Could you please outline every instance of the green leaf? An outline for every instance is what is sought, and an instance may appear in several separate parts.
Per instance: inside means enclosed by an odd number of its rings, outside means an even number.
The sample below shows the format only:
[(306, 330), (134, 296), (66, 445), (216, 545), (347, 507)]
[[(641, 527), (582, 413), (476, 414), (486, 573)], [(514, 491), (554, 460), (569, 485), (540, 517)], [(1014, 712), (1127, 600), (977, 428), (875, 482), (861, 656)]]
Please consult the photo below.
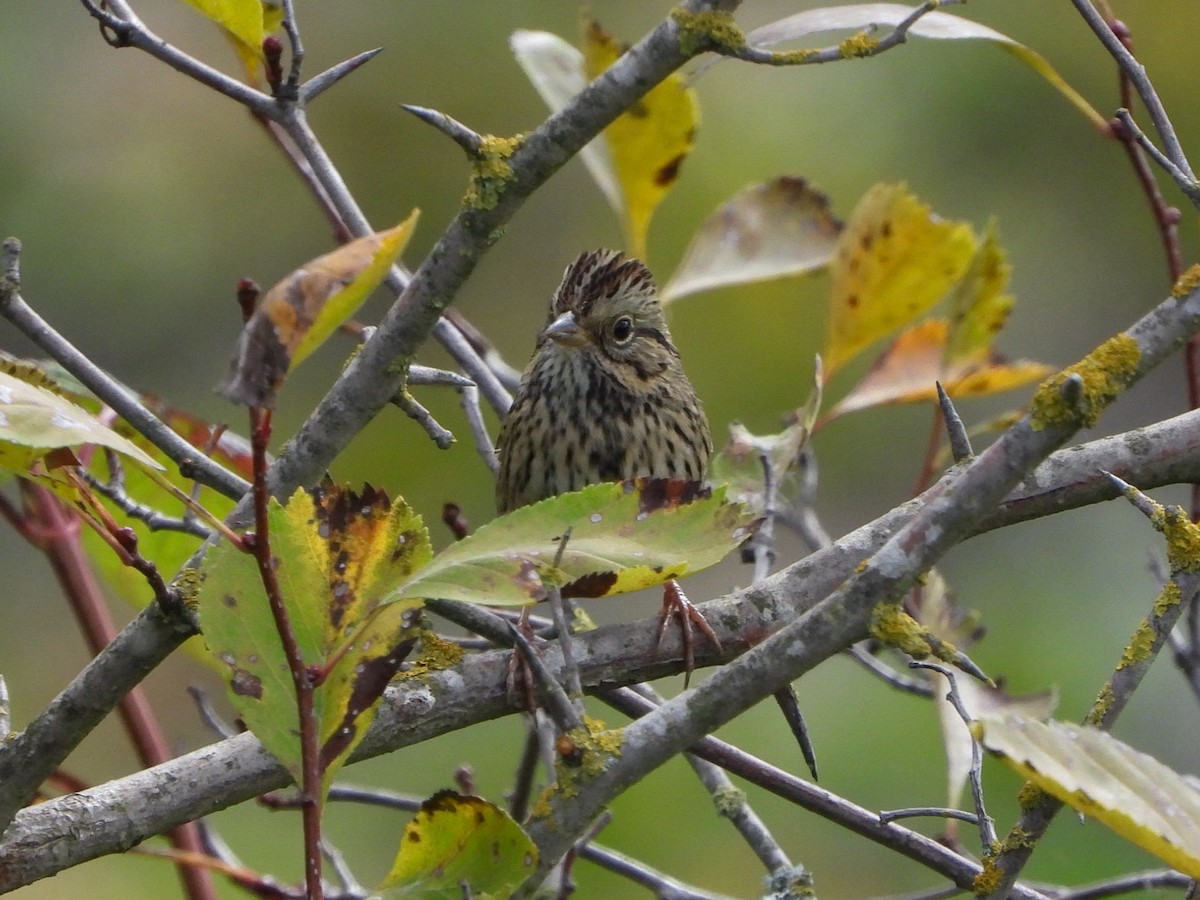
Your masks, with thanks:
[[(377, 609), (387, 586), (404, 579), (430, 559), (431, 547), (422, 521), (402, 501), (390, 502), (384, 493), (368, 487), (359, 495), (327, 483), (312, 492), (297, 491), (284, 507), (272, 499), (268, 519), (272, 554), (278, 561), (277, 578), (304, 665), (324, 676), (314, 695), (325, 787), (360, 740), (374, 717), (377, 701), (413, 642), (413, 629), (406, 613), (420, 604), (410, 602)], [(302, 762), (295, 690), (284, 650), (252, 556), (224, 543), (207, 556), (198, 601), (205, 642), (225, 670), (230, 699), (252, 731), (299, 782)]]
[[(495, 605), (523, 605), (545, 600), (547, 583), (560, 585), (565, 596), (598, 597), (640, 589), (680, 578), (717, 563), (752, 533), (753, 519), (741, 505), (726, 501), (724, 486), (709, 492), (694, 482), (640, 479), (635, 482), (597, 484), (524, 507), (496, 519), (439, 553), (432, 563), (393, 591), (388, 599), (437, 598)], [(564, 533), (570, 534), (557, 569), (554, 564)]]
[(24, 381), (0, 370), (0, 442), (41, 450), (49, 450), (91, 444), (107, 447), (150, 469), (164, 468), (138, 447), (103, 424), (85, 409), (44, 387)]
[(504, 810), (478, 797), (460, 795), (452, 791), (442, 791), (427, 800), (405, 830), (401, 848), (391, 870), (379, 889), (388, 891), (387, 896), (436, 900), (459, 900), (463, 897), (507, 897), (533, 871), (538, 859), (536, 846), (520, 827)]
[(830, 211), (828, 198), (802, 179), (791, 176), (781, 176), (769, 181), (747, 187), (732, 197), (707, 218), (696, 231), (681, 262), (660, 295), (665, 304), (687, 295), (715, 288), (799, 275), (824, 268), (832, 257), (842, 225)]
[(984, 747), (1032, 782), (1084, 814), (1094, 818), (1192, 878), (1200, 878), (1200, 794), (1193, 780), (1180, 775), (1152, 757), (1136, 750), (1099, 729), (1056, 721), (1045, 723), (1013, 715), (979, 720), (972, 728)]

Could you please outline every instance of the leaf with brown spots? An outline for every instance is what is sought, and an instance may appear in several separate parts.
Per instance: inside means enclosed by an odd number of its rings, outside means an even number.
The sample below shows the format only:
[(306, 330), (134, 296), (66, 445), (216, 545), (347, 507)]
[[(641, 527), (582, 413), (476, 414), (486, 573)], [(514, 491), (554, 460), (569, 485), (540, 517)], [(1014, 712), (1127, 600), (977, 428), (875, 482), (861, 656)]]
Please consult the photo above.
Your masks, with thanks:
[(463, 897), (506, 897), (534, 871), (538, 858), (537, 848), (517, 823), (503, 810), (482, 798), (461, 795), (449, 790), (439, 792), (426, 801), (405, 830), (401, 846), (391, 870), (377, 890), (386, 892), (383, 896), (439, 900)]
[(230, 373), (219, 390), (232, 401), (248, 406), (271, 407), (288, 373), (295, 368), (355, 312), (382, 281), (403, 250), (415, 226), (419, 212), (415, 211), (395, 228), (362, 237), (300, 267), (267, 291), (241, 333)]
[(831, 270), (830, 325), (823, 355), (827, 379), (865, 347), (928, 311), (959, 281), (974, 257), (978, 243), (970, 224), (940, 219), (902, 185), (875, 184), (858, 203), (839, 239)]
[[(689, 481), (640, 479), (633, 482), (598, 484), (522, 507), (483, 526), (438, 554), (430, 564), (394, 590), (389, 599), (436, 598), (494, 605), (524, 605), (544, 600), (548, 585), (559, 585), (567, 596), (603, 597), (661, 584), (716, 564), (751, 534), (755, 519), (739, 504), (726, 501), (724, 487), (713, 490)], [(556, 568), (562, 536), (570, 533)]]
[[(629, 110), (618, 117), (604, 131), (621, 194), (623, 223), (627, 247), (631, 255), (645, 259), (646, 234), (653, 213), (677, 180), (680, 167), (692, 149), (699, 120), (698, 104), (695, 94), (678, 74), (670, 74), (645, 95)], [(589, 80), (597, 78), (623, 54), (624, 48), (595, 21), (585, 24), (584, 51), (585, 72)]]
[[(410, 650), (416, 635), (411, 613), (420, 605), (415, 601), (381, 605), (389, 589), (425, 565), (433, 554), (422, 522), (407, 505), (368, 485), (360, 494), (326, 482), (310, 492), (298, 491), (285, 506), (271, 500), (269, 525), (281, 594), (305, 665), (323, 676), (313, 696), (326, 786), (368, 729), (384, 688)], [(253, 732), (299, 781), (301, 759), (295, 689), (253, 557), (224, 543), (207, 554), (198, 600), (202, 631), (212, 654), (225, 670), (232, 703)]]
[(799, 177), (782, 176), (741, 190), (709, 216), (696, 231), (682, 260), (660, 295), (663, 303), (706, 290), (800, 275), (823, 269), (832, 258), (843, 224), (831, 213), (828, 198)]

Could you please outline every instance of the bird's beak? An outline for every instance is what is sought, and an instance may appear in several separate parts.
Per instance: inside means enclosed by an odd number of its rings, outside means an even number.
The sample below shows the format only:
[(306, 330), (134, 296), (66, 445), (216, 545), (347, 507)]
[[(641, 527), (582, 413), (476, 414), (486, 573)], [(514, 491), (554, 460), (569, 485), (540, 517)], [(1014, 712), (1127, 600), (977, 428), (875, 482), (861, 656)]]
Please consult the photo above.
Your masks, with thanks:
[(543, 335), (553, 340), (560, 345), (571, 347), (580, 347), (588, 342), (587, 334), (580, 325), (572, 312), (568, 311), (559, 316), (542, 331)]

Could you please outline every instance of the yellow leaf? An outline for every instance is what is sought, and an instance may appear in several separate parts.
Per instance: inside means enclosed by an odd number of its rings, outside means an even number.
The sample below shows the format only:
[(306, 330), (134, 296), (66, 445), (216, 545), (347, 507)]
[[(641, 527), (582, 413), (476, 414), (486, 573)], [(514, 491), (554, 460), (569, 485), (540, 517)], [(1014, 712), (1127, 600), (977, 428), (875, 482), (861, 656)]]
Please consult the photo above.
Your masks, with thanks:
[(246, 405), (271, 406), (287, 374), (324, 342), (340, 324), (353, 315), (387, 274), (408, 241), (420, 213), (416, 210), (395, 228), (356, 239), (292, 272), (264, 295), (241, 334), (231, 373), (219, 389), (232, 400)]
[(223, 29), (233, 44), (249, 73), (253, 76), (257, 70), (257, 65), (263, 58), (263, 39), (282, 22), (283, 11), (279, 3), (260, 0), (184, 0), (190, 5)]
[[(644, 258), (646, 234), (654, 211), (676, 181), (680, 166), (692, 148), (699, 117), (697, 99), (679, 75), (671, 74), (604, 130), (624, 200), (624, 227), (628, 248), (632, 256)], [(594, 79), (614, 63), (624, 50), (598, 23), (590, 22), (586, 26), (584, 55), (588, 78)]]
[(1010, 714), (1000, 717), (989, 717), (975, 722), (971, 729), (982, 745), (1034, 784), (1193, 878), (1200, 878), (1200, 793), (1192, 781), (1099, 729), (1052, 720), (1045, 723)]
[(942, 220), (901, 185), (874, 185), (857, 206), (840, 237), (831, 270), (832, 282), (830, 326), (824, 354), (827, 378), (864, 347), (930, 309), (964, 273), (976, 251), (977, 241), (969, 224)]
[(946, 348), (946, 361), (951, 365), (981, 361), (987, 357), (997, 334), (1001, 331), (1014, 304), (1014, 297), (1004, 293), (1010, 276), (1011, 267), (996, 239), (994, 227), (990, 226), (965, 276), (956, 287), (951, 298), (951, 317), (950, 332)]
[(945, 319), (927, 319), (903, 331), (878, 358), (864, 377), (827, 415), (827, 420), (860, 409), (884, 404), (917, 402), (936, 398), (936, 382), (940, 381), (949, 394), (956, 398), (996, 393), (1042, 379), (1051, 371), (1051, 367), (1027, 361), (1009, 364), (1000, 355), (985, 349), (986, 358), (953, 363), (946, 363), (946, 347), (948, 324)]

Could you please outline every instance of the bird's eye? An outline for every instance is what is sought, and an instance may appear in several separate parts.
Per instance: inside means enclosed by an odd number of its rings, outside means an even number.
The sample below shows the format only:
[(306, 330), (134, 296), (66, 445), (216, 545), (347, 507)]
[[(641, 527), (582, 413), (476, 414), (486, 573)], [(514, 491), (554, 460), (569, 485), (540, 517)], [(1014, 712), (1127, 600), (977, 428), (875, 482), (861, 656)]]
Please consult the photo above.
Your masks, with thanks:
[(634, 328), (633, 320), (627, 316), (622, 316), (616, 319), (612, 326), (612, 335), (615, 340), (623, 343), (629, 339), (633, 334)]

